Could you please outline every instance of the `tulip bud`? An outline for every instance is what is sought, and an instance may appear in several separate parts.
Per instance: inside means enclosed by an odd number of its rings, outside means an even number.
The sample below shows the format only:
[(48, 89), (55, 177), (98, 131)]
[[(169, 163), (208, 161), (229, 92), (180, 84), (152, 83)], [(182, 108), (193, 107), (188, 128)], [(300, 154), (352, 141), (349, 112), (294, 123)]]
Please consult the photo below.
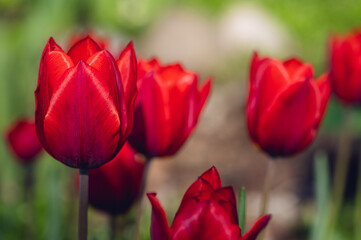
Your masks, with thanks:
[(151, 193), (147, 194), (152, 205), (151, 232), (151, 240), (181, 240), (185, 239), (210, 240), (255, 240), (258, 235), (266, 226), (270, 219), (270, 215), (263, 216), (254, 224), (248, 232), (242, 235), (241, 230), (238, 225), (237, 209), (235, 197), (232, 187), (222, 187), (217, 168), (213, 167), (204, 173), (189, 187), (184, 196), (170, 228), (169, 226), (166, 215), (155, 194)]
[(6, 136), (8, 143), (14, 154), (21, 163), (27, 163), (31, 162), (35, 160), (37, 155), (41, 152), (42, 148), (35, 131), (35, 124), (33, 120), (26, 119), (28, 120), (18, 120), (15, 124), (11, 126), (7, 132)]
[(276, 59), (266, 58), (260, 60), (256, 52), (253, 57), (251, 65), (248, 98), (246, 109), (247, 121), (249, 133), (252, 140), (256, 145), (273, 157), (288, 156), (298, 153), (307, 147), (315, 137), (329, 100), (330, 92), (330, 86), (327, 74), (323, 74), (316, 81), (314, 78), (313, 67), (309, 64), (301, 61), (295, 58), (282, 62)]
[(130, 136), (129, 141), (132, 147), (149, 158), (157, 156), (170, 156), (176, 153), (188, 138), (197, 123), (200, 113), (209, 94), (211, 85), (211, 79), (209, 79), (198, 89), (198, 78), (197, 74), (184, 70), (180, 64), (175, 64), (163, 66), (155, 59), (148, 61), (140, 59), (138, 63), (138, 79), (137, 83), (139, 91), (139, 95), (136, 102), (136, 106), (134, 114), (134, 121), (136, 126)]
[[(111, 160), (118, 152), (126, 140), (132, 129), (133, 123), (133, 110), (134, 100), (137, 94), (136, 81), (136, 75), (130, 73), (136, 72), (136, 56), (131, 42), (122, 53), (117, 61), (113, 57), (107, 50), (103, 49), (89, 36), (75, 43), (66, 54), (51, 37), (45, 48), (41, 59), (38, 84), (35, 94), (36, 102), (36, 129), (40, 141), (47, 152), (59, 161), (71, 167), (86, 169), (96, 168)], [(118, 70), (118, 65), (123, 65), (122, 71)]]
[(335, 36), (331, 39), (330, 50), (330, 80), (333, 92), (343, 101), (346, 103), (361, 103), (361, 31), (356, 31), (349, 34), (344, 37), (339, 36)]

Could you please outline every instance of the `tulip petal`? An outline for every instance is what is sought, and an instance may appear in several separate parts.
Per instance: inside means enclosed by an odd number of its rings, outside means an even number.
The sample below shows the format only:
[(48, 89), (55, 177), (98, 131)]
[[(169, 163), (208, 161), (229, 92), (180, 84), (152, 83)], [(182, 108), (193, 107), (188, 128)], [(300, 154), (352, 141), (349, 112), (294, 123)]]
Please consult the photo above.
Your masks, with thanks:
[(300, 145), (315, 126), (317, 115), (318, 117), (320, 106), (320, 98), (316, 84), (310, 78), (309, 80), (296, 82), (279, 95), (267, 112), (261, 117), (258, 128), (259, 143), (261, 147), (272, 156), (281, 156), (293, 154), (301, 151)]
[(80, 40), (72, 46), (68, 52), (69, 57), (72, 59), (74, 64), (76, 64), (81, 60), (85, 62), (86, 62), (88, 58), (99, 51), (103, 50), (102, 49), (97, 42), (96, 42), (89, 36), (86, 37)]
[(76, 66), (70, 69), (63, 76), (62, 83), (57, 92), (52, 97), (49, 108), (44, 120), (44, 135), (48, 143), (53, 143), (49, 147), (52, 154), (56, 159), (71, 167), (82, 168), (95, 168), (100, 166), (113, 158), (115, 154), (119, 144), (120, 121), (118, 112), (110, 95), (110, 93), (100, 73), (95, 69), (80, 61)]
[(283, 63), (283, 64), (289, 75), (289, 77), (293, 82), (301, 80), (304, 80), (308, 78), (313, 78), (314, 72), (313, 74), (313, 69), (312, 65), (308, 64), (309, 63), (304, 63), (298, 59), (296, 58), (291, 58)]
[(320, 100), (320, 108), (319, 115), (317, 119), (316, 128), (318, 127), (321, 122), (322, 118), (323, 117), (326, 110), (331, 92), (331, 88), (328, 74), (324, 74), (320, 76), (316, 82), (316, 84), (319, 90), (321, 102)]
[(139, 87), (139, 83), (142, 81), (139, 81), (140, 80), (142, 80), (145, 75), (151, 71), (155, 71), (159, 69), (160, 67), (160, 63), (158, 59), (156, 58), (154, 58), (149, 61), (146, 60), (141, 58), (138, 62), (137, 73), (138, 78), (138, 89)]
[(127, 137), (131, 132), (133, 127), (134, 107), (136, 98), (138, 93), (137, 86), (137, 61), (132, 41), (126, 47), (121, 53), (117, 62), (118, 68), (120, 72), (123, 85), (124, 89), (124, 97), (128, 115), (128, 119), (127, 130), (125, 134)]
[(148, 193), (147, 196), (151, 203), (152, 207), (151, 227), (150, 228), (151, 240), (171, 240), (171, 235), (170, 230), (165, 212), (164, 211), (157, 198), (155, 193)]
[(221, 181), (220, 176), (217, 170), (213, 165), (212, 167), (201, 175), (200, 178), (208, 182), (213, 188), (215, 190), (219, 188), (221, 188)]
[(36, 130), (40, 141), (48, 152), (49, 149), (46, 142), (44, 137), (43, 126), (43, 122), (44, 118), (49, 106), (53, 90), (57, 89), (61, 81), (60, 82), (61, 77), (67, 69), (73, 65), (72, 61), (55, 42), (53, 38), (50, 38), (44, 49), (41, 60), (40, 64), (38, 82), (37, 88), (35, 91), (35, 96), (36, 108), (35, 112), (36, 124)]
[(256, 142), (258, 137), (255, 129), (259, 122), (262, 114), (271, 106), (275, 98), (290, 84), (290, 80), (288, 74), (285, 69), (281, 61), (275, 60), (269, 60), (267, 61), (262, 61), (255, 66), (251, 65), (251, 77), (254, 78), (250, 80), (251, 83), (249, 93), (247, 107), (246, 111), (247, 113), (247, 122), (250, 133), (251, 138)]
[(196, 236), (192, 239), (207, 240), (238, 240), (241, 236), (241, 231), (238, 225), (237, 213), (236, 204), (234, 193), (232, 187), (224, 187), (226, 188), (221, 188), (213, 192), (209, 203), (202, 213), (198, 226), (198, 231), (197, 229)]
[(138, 197), (144, 168), (144, 162), (136, 161), (136, 154), (135, 150), (131, 148), (129, 144), (126, 143), (114, 159), (99, 168), (89, 170), (89, 203), (94, 207), (112, 215), (116, 215), (124, 213), (129, 209)]
[(271, 215), (266, 215), (264, 216), (263, 216), (256, 221), (248, 232), (242, 236), (239, 240), (255, 240), (260, 233), (267, 225), (271, 218)]
[(199, 89), (199, 97), (198, 112), (197, 117), (200, 114), (203, 108), (205, 103), (208, 98), (211, 89), (212, 81), (213, 80), (211, 77), (207, 79)]

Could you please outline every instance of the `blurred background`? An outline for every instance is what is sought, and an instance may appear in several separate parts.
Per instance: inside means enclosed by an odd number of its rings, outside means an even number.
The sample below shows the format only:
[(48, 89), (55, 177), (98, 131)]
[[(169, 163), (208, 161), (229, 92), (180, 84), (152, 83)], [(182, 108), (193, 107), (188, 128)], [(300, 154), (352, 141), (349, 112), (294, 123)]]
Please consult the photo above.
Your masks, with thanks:
[[(156, 159), (151, 163), (147, 191), (156, 191), (171, 220), (186, 189), (200, 174), (213, 165), (218, 168), (224, 185), (233, 185), (237, 195), (240, 187), (245, 186), (247, 193), (247, 228), (254, 222), (259, 211), (262, 186), (268, 158), (253, 146), (249, 139), (244, 114), (249, 64), (252, 52), (257, 51), (263, 56), (269, 55), (280, 58), (297, 56), (314, 65), (317, 76), (328, 69), (328, 39), (331, 34), (345, 32), (360, 26), (361, 6), (358, 0), (306, 0), (300, 1), (276, 0), (89, 0), (0, 0), (0, 128), (3, 132), (10, 123), (22, 116), (33, 116), (35, 107), (34, 95), (41, 54), (48, 39), (51, 35), (65, 51), (69, 48), (69, 37), (88, 30), (95, 35), (109, 39), (110, 49), (116, 57), (129, 41), (133, 39), (137, 58), (157, 56), (164, 63), (179, 61), (189, 70), (199, 73), (201, 81), (210, 76), (215, 77), (212, 93), (199, 123), (192, 136), (178, 154), (173, 159)], [(272, 190), (269, 212), (274, 215), (266, 233), (266, 239), (308, 239), (314, 219), (315, 207), (313, 154), (321, 148), (329, 154), (331, 175), (343, 107), (336, 99), (332, 99), (320, 131), (315, 141), (308, 150), (295, 158), (277, 161), (276, 174)], [(77, 199), (73, 199), (75, 169), (70, 169), (43, 153), (35, 167), (36, 174), (33, 207), (36, 217), (30, 224), (38, 239), (57, 240), (74, 239), (76, 235)], [(0, 239), (13, 240), (24, 239), (24, 225), (29, 224), (25, 218), (27, 209), (22, 193), (23, 170), (13, 158), (3, 138), (0, 139)], [(348, 181), (347, 195), (333, 239), (352, 239), (353, 221), (346, 221), (353, 217), (357, 162), (360, 144), (358, 140), (361, 130), (360, 121), (355, 121), (352, 127), (355, 141)], [(107, 239), (107, 217), (91, 208), (89, 214), (89, 239)], [(142, 227), (142, 239), (149, 239), (150, 205), (146, 202), (146, 210)], [(125, 224), (124, 237), (131, 235), (132, 229)], [(356, 118), (361, 121), (361, 115), (357, 114)], [(134, 214), (134, 209), (127, 216)]]

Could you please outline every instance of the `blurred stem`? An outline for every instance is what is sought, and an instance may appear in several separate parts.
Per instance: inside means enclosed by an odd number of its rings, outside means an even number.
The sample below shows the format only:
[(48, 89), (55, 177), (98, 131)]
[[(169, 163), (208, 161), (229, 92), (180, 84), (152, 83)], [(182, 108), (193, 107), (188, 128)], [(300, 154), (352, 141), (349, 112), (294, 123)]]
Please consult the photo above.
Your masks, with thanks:
[[(266, 175), (264, 181), (264, 186), (262, 196), (261, 207), (260, 216), (264, 215), (267, 213), (268, 209), (270, 194), (270, 192), (274, 176), (276, 161), (278, 160), (275, 158), (270, 158), (268, 161), (266, 172)], [(264, 229), (260, 234), (257, 239), (260, 240), (264, 239), (264, 236), (266, 231)]]
[(361, 229), (359, 226), (361, 222), (361, 152), (360, 150), (358, 166), (358, 169), (357, 190), (355, 202), (355, 211), (354, 228), (355, 240), (361, 240)]
[(116, 238), (116, 227), (117, 223), (116, 219), (116, 215), (109, 215), (109, 240), (115, 240)]
[(36, 239), (35, 236), (35, 232), (33, 231), (33, 227), (35, 218), (34, 213), (35, 215), (34, 206), (34, 164), (35, 163), (31, 162), (24, 165), (24, 173), (25, 171), (24, 179), (23, 188), (25, 206), (26, 206), (25, 227), (25, 239), (29, 240), (33, 240)]
[(73, 237), (76, 232), (76, 199), (74, 199), (74, 195), (75, 197), (77, 193), (76, 184), (75, 186), (74, 181), (76, 174), (76, 173), (73, 168), (66, 168), (66, 175), (67, 181), (65, 185), (67, 190), (66, 203), (66, 216), (65, 218), (67, 223), (69, 227), (66, 228), (66, 235), (67, 239), (69, 239), (73, 238)]
[(268, 209), (269, 200), (271, 187), (273, 180), (275, 169), (275, 167), (277, 159), (273, 159), (273, 158), (268, 161), (268, 162), (265, 179), (264, 180), (264, 186), (262, 195), (261, 208), (260, 216), (264, 215), (267, 213)]
[(141, 239), (140, 238), (141, 224), (142, 219), (144, 195), (146, 187), (147, 179), (150, 165), (151, 159), (152, 158), (147, 158), (145, 163), (144, 168), (139, 196), (137, 204), (137, 208), (135, 226), (135, 235), (134, 239), (137, 240)]
[(87, 223), (88, 211), (87, 213), (88, 205), (88, 184), (89, 178), (88, 173), (88, 169), (79, 169), (80, 180), (79, 183), (79, 216), (78, 221), (79, 219), (78, 226), (78, 240), (87, 240)]
[(344, 117), (340, 131), (338, 148), (337, 153), (334, 174), (334, 178), (333, 185), (331, 202), (329, 214), (330, 214), (329, 221), (327, 229), (327, 233), (325, 239), (329, 239), (332, 235), (336, 225), (343, 199), (345, 188), (350, 159), (352, 138), (351, 133), (353, 113), (351, 108), (346, 108), (344, 115)]

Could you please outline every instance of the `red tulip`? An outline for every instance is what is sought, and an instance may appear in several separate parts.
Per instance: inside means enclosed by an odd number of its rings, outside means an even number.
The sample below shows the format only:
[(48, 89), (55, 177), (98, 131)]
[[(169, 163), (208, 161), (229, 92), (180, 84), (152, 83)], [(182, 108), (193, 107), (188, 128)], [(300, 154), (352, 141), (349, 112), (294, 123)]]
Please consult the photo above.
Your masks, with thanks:
[(133, 111), (135, 98), (137, 94), (136, 81), (136, 59), (132, 43), (125, 48), (116, 62), (113, 57), (107, 50), (103, 49), (90, 37), (86, 37), (73, 45), (66, 54), (51, 37), (45, 48), (41, 59), (38, 84), (35, 94), (36, 102), (36, 128), (39, 139), (43, 146), (54, 158), (71, 167), (85, 169), (96, 168), (114, 158), (126, 140), (132, 129), (133, 123)]
[(144, 163), (136, 159), (137, 153), (126, 143), (114, 159), (99, 168), (89, 170), (89, 202), (93, 207), (106, 212), (112, 215), (117, 215), (126, 212), (131, 206), (137, 198), (139, 194), (143, 172)]
[(23, 163), (27, 163), (31, 162), (35, 160), (37, 155), (41, 152), (42, 148), (40, 143), (36, 134), (34, 121), (29, 119), (25, 120), (21, 120), (17, 121), (14, 125), (10, 127), (7, 133), (7, 140), (13, 152), (16, 156), (19, 161)]
[(254, 143), (273, 157), (293, 155), (305, 149), (311, 142), (315, 136), (325, 111), (330, 94), (330, 86), (327, 73), (322, 75), (315, 81), (312, 66), (295, 58), (290, 59), (284, 62), (274, 59), (268, 58), (260, 59), (255, 52), (251, 65), (250, 74), (250, 80), (247, 105), (246, 109), (248, 128), (250, 136)]
[(154, 193), (147, 194), (152, 206), (151, 229), (151, 239), (154, 240), (248, 240), (254, 240), (267, 224), (270, 219), (270, 215), (263, 216), (253, 225), (249, 232), (241, 235), (241, 230), (238, 225), (237, 210), (235, 196), (232, 187), (222, 187), (219, 175), (215, 167), (212, 167), (201, 176), (191, 185), (185, 194), (171, 227), (169, 227), (166, 215)]
[(146, 61), (141, 59), (138, 63), (138, 83), (139, 95), (136, 102), (134, 117), (136, 127), (129, 138), (130, 144), (139, 152), (147, 156), (148, 158), (156, 156), (169, 156), (175, 154), (187, 139), (190, 134), (197, 123), (200, 113), (209, 94), (211, 83), (210, 79), (205, 82), (199, 89), (197, 86), (198, 78), (197, 74), (190, 72), (184, 70), (180, 64), (174, 64), (165, 66), (161, 66), (157, 59)]
[(335, 94), (342, 100), (347, 103), (361, 103), (361, 31), (357, 31), (349, 34), (344, 37), (336, 36), (331, 39), (330, 54), (331, 59), (330, 60), (331, 69), (330, 72), (330, 79), (331, 85)]

